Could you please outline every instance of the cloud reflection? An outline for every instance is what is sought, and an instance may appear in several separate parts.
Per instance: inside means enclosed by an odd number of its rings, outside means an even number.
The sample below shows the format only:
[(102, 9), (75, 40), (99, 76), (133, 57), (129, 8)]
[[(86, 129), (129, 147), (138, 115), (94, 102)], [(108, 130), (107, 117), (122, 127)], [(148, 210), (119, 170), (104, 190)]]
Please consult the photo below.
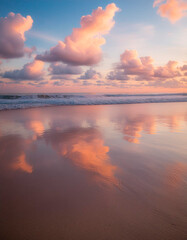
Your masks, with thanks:
[(3, 172), (7, 170), (11, 170), (15, 171), (19, 170), (28, 173), (32, 173), (33, 171), (33, 167), (27, 161), (25, 150), (29, 147), (31, 142), (28, 140), (23, 138), (18, 135), (10, 135), (8, 136), (4, 136), (0, 138), (0, 147), (1, 145), (0, 152), (0, 164), (1, 166), (0, 171)]
[(33, 169), (33, 167), (29, 164), (26, 162), (26, 156), (24, 153), (22, 154), (21, 155), (17, 157), (16, 161), (12, 164), (12, 168), (15, 170), (20, 170), (28, 173), (32, 173)]
[(91, 128), (74, 128), (72, 129), (68, 129), (68, 131), (50, 131), (43, 135), (43, 136), (47, 143), (51, 143), (54, 149), (62, 156), (72, 160), (74, 164), (95, 174), (114, 183), (116, 181), (114, 176), (114, 172), (116, 167), (110, 163), (110, 160), (108, 155), (109, 147), (104, 145), (104, 142), (100, 133), (97, 129)]
[(145, 134), (153, 135), (154, 134), (159, 134), (161, 128), (167, 128), (171, 131), (174, 132), (178, 132), (182, 130), (183, 123), (186, 121), (186, 116), (185, 114), (177, 113), (175, 115), (171, 114), (164, 113), (158, 114), (153, 114), (148, 112), (147, 114), (139, 113), (144, 110), (143, 109), (143, 105), (139, 106), (139, 110), (136, 109), (137, 113), (134, 109), (127, 114), (126, 112), (122, 113), (117, 113), (114, 117), (112, 116), (114, 122), (117, 123), (117, 128), (121, 131), (124, 136), (124, 140), (130, 143), (132, 143), (139, 144), (142, 137)]
[(30, 123), (29, 121), (28, 128), (29, 128), (33, 131), (34, 135), (33, 136), (33, 140), (36, 140), (37, 138), (37, 136), (41, 136), (43, 133), (45, 129), (44, 125), (42, 121), (31, 121)]
[(125, 121), (123, 130), (124, 138), (125, 140), (131, 143), (139, 144), (140, 143), (140, 139), (142, 135), (143, 132), (145, 132), (148, 134), (155, 134), (156, 132), (156, 120), (154, 117), (150, 116), (140, 116), (137, 118), (129, 118)]

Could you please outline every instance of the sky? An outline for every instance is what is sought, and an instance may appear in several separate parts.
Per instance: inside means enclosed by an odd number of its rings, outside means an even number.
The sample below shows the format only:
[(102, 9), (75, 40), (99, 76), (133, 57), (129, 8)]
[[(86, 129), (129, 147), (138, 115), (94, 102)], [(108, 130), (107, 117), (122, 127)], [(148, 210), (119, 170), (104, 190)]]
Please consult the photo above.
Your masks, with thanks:
[(187, 92), (187, 0), (118, 0), (114, 1), (62, 0), (8, 0), (1, 0), (0, 15), (0, 93), (21, 93), (86, 92), (99, 93), (103, 92), (130, 93), (168, 93)]

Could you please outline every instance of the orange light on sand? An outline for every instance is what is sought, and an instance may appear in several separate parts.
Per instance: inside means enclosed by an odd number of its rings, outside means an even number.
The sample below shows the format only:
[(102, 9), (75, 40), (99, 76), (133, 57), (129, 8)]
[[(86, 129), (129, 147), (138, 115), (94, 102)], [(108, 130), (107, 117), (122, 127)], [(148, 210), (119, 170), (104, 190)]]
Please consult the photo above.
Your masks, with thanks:
[(108, 180), (113, 183), (117, 184), (117, 180), (115, 178), (114, 174), (116, 167), (110, 163), (110, 159), (108, 155), (109, 147), (105, 145), (100, 133), (96, 129), (92, 128), (78, 128), (76, 129), (72, 129), (68, 132), (57, 132), (51, 135), (48, 133), (46, 137), (46, 141), (51, 143), (54, 149), (59, 152), (60, 155), (71, 160), (75, 165), (88, 171), (94, 173), (102, 179)]
[(170, 131), (177, 132), (180, 130), (181, 126), (181, 122), (183, 121), (183, 117), (179, 115), (174, 115), (176, 116), (170, 116), (165, 119), (163, 119), (163, 122), (167, 124), (166, 125), (172, 130)]
[(174, 188), (175, 188), (179, 187), (181, 183), (182, 183), (187, 172), (187, 164), (182, 162), (176, 162), (174, 163), (169, 165), (167, 169), (166, 179), (166, 183), (173, 187)]
[(28, 173), (32, 173), (33, 169), (33, 167), (29, 164), (26, 162), (26, 157), (24, 153), (22, 154), (16, 159), (15, 163), (13, 163), (12, 168), (15, 170), (20, 170)]
[(66, 157), (70, 159), (78, 166), (89, 171), (97, 173), (100, 176), (106, 179), (110, 179), (113, 183), (115, 181), (114, 174), (114, 170), (117, 168), (111, 164), (109, 160), (109, 157), (107, 153), (109, 152), (109, 147), (105, 146), (103, 140), (99, 138), (95, 138), (90, 140), (91, 141), (87, 141), (87, 136), (81, 137), (83, 136), (76, 136), (76, 138), (66, 142), (66, 143), (61, 145), (61, 154)]
[(140, 143), (139, 139), (141, 138), (141, 134), (143, 131), (151, 135), (156, 133), (156, 119), (151, 116), (145, 116), (135, 119), (128, 119), (127, 123), (125, 123), (125, 127), (123, 129), (123, 133), (125, 134), (124, 139), (129, 142), (138, 144)]
[(112, 179), (113, 177), (113, 172), (115, 168), (114, 166), (110, 164), (108, 155), (107, 154), (109, 151), (109, 147), (105, 146), (104, 145), (103, 140), (99, 139), (95, 139), (90, 142), (87, 142), (83, 140), (81, 140), (71, 146), (71, 150), (65, 154), (66, 156), (75, 162), (75, 164), (83, 168), (96, 172), (100, 175), (106, 178)]
[(45, 128), (44, 127), (43, 123), (40, 121), (31, 121), (29, 125), (30, 127), (34, 132), (35, 133), (38, 135), (41, 135), (44, 131)]

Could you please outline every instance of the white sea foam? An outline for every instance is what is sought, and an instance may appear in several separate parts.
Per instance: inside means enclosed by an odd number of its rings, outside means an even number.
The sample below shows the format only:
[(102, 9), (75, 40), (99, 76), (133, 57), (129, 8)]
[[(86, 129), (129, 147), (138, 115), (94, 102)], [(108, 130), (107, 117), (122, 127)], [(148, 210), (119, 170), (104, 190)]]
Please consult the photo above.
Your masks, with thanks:
[(12, 95), (0, 95), (0, 110), (17, 109), (37, 107), (56, 105), (95, 105), (118, 104), (124, 104), (147, 103), (152, 103), (175, 102), (187, 102), (187, 94), (186, 93), (182, 94), (152, 94), (136, 95), (114, 94), (94, 94), (96, 95), (90, 94), (36, 94), (30, 95), (32, 94)]

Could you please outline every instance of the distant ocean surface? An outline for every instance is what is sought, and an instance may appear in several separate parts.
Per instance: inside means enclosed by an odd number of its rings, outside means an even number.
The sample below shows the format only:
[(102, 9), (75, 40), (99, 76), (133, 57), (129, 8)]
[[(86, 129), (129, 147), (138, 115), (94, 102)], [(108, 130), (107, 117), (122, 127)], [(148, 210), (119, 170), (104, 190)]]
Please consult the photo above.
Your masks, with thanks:
[(0, 94), (0, 110), (20, 109), (25, 108), (29, 108), (56, 105), (54, 106), (63, 105), (96, 105), (125, 104), (148, 103), (153, 103), (176, 102), (187, 102), (187, 93), (173, 94), (139, 94), (135, 95), (121, 94), (64, 94), (8, 94), (6, 95)]

